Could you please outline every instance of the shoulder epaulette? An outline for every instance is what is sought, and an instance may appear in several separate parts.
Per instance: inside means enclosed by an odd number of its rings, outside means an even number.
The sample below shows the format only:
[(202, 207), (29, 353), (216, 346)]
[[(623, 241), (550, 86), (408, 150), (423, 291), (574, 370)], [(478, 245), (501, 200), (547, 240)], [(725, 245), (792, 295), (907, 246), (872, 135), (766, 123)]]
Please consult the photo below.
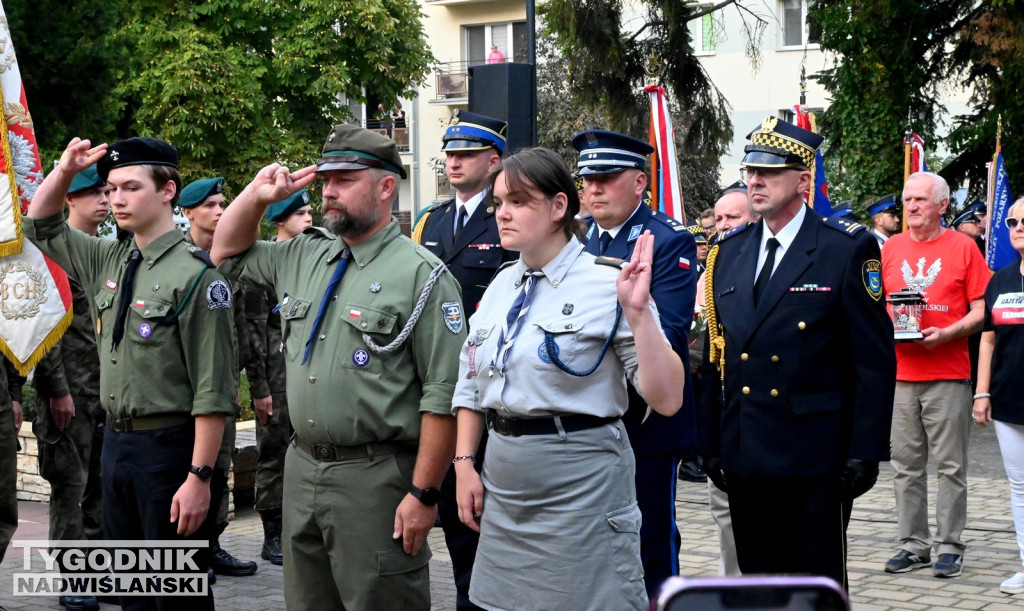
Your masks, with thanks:
[(189, 246), (188, 249), (191, 255), (197, 259), (203, 262), (207, 267), (211, 268), (216, 267), (212, 261), (208, 252), (195, 246)]
[(715, 245), (719, 245), (729, 239), (746, 231), (753, 223), (748, 223), (737, 227), (736, 227), (718, 235)]
[(309, 235), (315, 238), (335, 239), (337, 237), (328, 230), (322, 227), (309, 227), (302, 231), (302, 235)]
[(672, 229), (677, 232), (686, 231), (686, 226), (670, 216), (658, 210), (651, 210), (651, 218)]
[(603, 265), (620, 269), (626, 264), (625, 260), (619, 258), (603, 256), (599, 256), (594, 259), (595, 264), (599, 265)]
[(855, 236), (862, 231), (866, 231), (867, 228), (863, 225), (847, 218), (831, 216), (823, 219), (824, 224), (829, 227), (851, 237)]

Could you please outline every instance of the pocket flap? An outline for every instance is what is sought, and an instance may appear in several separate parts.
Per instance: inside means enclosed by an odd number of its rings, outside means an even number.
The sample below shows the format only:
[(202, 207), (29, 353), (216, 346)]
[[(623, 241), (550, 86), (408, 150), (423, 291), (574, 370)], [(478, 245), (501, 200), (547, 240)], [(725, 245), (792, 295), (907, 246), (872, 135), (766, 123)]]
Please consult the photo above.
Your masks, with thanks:
[(471, 246), (464, 250), (460, 262), (463, 266), (471, 268), (477, 268), (496, 269), (502, 264), (503, 250), (499, 249), (494, 250), (475, 248)]
[(635, 502), (628, 506), (608, 513), (605, 516), (609, 524), (616, 532), (625, 533), (634, 533), (639, 534), (642, 522), (642, 516), (637, 503)]
[(380, 551), (377, 552), (378, 560), (378, 575), (382, 576), (403, 574), (420, 569), (427, 565), (431, 557), (431, 553), (429, 547), (424, 543), (416, 555), (412, 556), (400, 549), (396, 550)]
[(397, 319), (397, 315), (385, 311), (357, 304), (346, 304), (343, 309), (341, 315), (344, 320), (361, 332), (370, 333), (388, 334), (392, 332)]
[(793, 413), (798, 414), (806, 414), (821, 413), (839, 410), (842, 404), (843, 393), (838, 391), (824, 393), (805, 395), (796, 395), (791, 398), (791, 404)]
[(555, 335), (581, 332), (585, 324), (579, 320), (566, 320), (561, 320), (535, 323), (535, 326), (547, 333), (551, 333)]
[(95, 303), (98, 311), (102, 311), (113, 306), (114, 302), (114, 298), (116, 294), (116, 290), (102, 289), (95, 297)]
[(285, 296), (281, 304), (279, 312), (282, 319), (287, 320), (297, 319), (305, 317), (310, 307), (310, 301), (290, 296)]
[(165, 300), (149, 297), (150, 298), (134, 297), (131, 305), (132, 309), (141, 317), (147, 319), (153, 319), (162, 318), (171, 314), (174, 310), (173, 304)]

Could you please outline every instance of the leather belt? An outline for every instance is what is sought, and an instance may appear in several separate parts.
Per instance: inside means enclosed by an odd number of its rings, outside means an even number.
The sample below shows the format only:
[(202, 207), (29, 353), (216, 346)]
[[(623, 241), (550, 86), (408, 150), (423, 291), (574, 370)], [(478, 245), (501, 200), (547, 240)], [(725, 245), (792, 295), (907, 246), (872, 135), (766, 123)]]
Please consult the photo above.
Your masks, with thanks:
[[(525, 418), (508, 417), (500, 415), (494, 410), (486, 410), (485, 417), (487, 428), (501, 435), (508, 436), (558, 434), (559, 430), (555, 422), (555, 417)], [(619, 421), (619, 417), (601, 417), (589, 415), (573, 414), (566, 414), (558, 417), (565, 432), (572, 432), (594, 428)]]
[(317, 460), (323, 462), (337, 462), (361, 459), (372, 459), (376, 456), (416, 452), (415, 448), (410, 444), (398, 442), (378, 442), (353, 446), (340, 446), (328, 443), (321, 443), (311, 444), (294, 435), (293, 440), (295, 447)]
[(160, 414), (151, 416), (129, 417), (117, 417), (107, 414), (106, 419), (106, 424), (109, 429), (118, 433), (147, 431), (173, 427), (183, 425), (193, 421), (194, 417), (187, 413), (173, 413), (169, 414)]

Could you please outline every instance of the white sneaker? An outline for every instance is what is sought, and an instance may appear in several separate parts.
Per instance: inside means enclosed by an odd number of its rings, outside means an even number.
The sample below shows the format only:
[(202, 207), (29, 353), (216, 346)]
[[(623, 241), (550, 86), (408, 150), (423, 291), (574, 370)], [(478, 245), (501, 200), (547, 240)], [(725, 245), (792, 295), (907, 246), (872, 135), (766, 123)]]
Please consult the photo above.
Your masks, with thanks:
[(1001, 592), (1009, 594), (1017, 594), (1024, 593), (1024, 572), (1018, 571), (1010, 578), (1001, 583), (1000, 588)]

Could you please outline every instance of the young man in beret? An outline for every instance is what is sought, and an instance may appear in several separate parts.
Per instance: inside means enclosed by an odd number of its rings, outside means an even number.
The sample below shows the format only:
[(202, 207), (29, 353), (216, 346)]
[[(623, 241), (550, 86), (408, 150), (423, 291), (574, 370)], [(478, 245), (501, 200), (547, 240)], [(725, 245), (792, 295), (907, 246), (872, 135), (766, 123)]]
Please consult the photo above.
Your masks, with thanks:
[[(102, 458), (104, 533), (111, 540), (210, 540), (215, 516), (209, 512), (213, 466), (222, 437), (225, 417), (235, 412), (231, 375), (231, 293), (223, 278), (200, 253), (191, 251), (174, 225), (172, 209), (180, 190), (177, 149), (154, 138), (135, 138), (93, 147), (88, 140), (72, 139), (56, 168), (42, 183), (25, 218), (25, 236), (81, 283), (93, 298), (91, 310), (100, 356), (100, 399), (106, 413)], [(74, 175), (94, 163), (109, 188), (112, 211), (119, 227), (134, 233), (112, 240), (89, 236), (68, 227), (61, 213), (63, 200)], [(201, 597), (121, 597), (123, 609), (214, 609), (212, 589)], [(209, 550), (202, 549), (193, 557), (200, 571), (205, 575)]]
[[(215, 574), (231, 576), (246, 576), (254, 574), (258, 567), (256, 562), (237, 559), (221, 547), (219, 538), (229, 523), (229, 493), (227, 485), (236, 438), (236, 422), (240, 412), (239, 399), (240, 371), (243, 363), (248, 359), (249, 342), (246, 336), (242, 286), (234, 282), (232, 289), (234, 333), (232, 341), (236, 366), (232, 368), (235, 393), (236, 412), (226, 418), (224, 433), (215, 466), (215, 477), (221, 478), (222, 486), (220, 495), (210, 501), (216, 512), (216, 535), (211, 542), (210, 568)], [(184, 187), (177, 205), (189, 221), (189, 228), (184, 232), (185, 242), (208, 253), (212, 243), (214, 230), (226, 204), (223, 191), (224, 181), (222, 177), (197, 180)]]
[[(292, 433), (287, 402), (284, 358), (278, 348), (281, 344), (281, 320), (277, 308), (278, 301), (273, 291), (256, 287), (245, 287), (245, 313), (250, 350), (246, 368), (256, 421), (257, 466), (255, 480), (255, 507), (261, 518), (265, 535), (260, 556), (276, 565), (284, 564), (281, 547), (283, 478), (285, 456)], [(264, 217), (277, 225), (276, 243), (281, 243), (296, 237), (312, 226), (311, 196), (305, 188), (288, 198), (268, 206)]]
[[(39, 473), (50, 483), (49, 538), (55, 540), (103, 539), (100, 458), (105, 418), (100, 402), (100, 365), (88, 295), (81, 283), (69, 276), (74, 317), (70, 326), (58, 344), (42, 359), (33, 376), (37, 410), (32, 429), (39, 442)], [(93, 165), (75, 175), (65, 198), (68, 208), (67, 226), (95, 237), (100, 225), (110, 213), (108, 189)], [(91, 596), (60, 595), (60, 604), (70, 611), (90, 611), (98, 609), (98, 602)], [(62, 571), (68, 572), (68, 568), (62, 564)]]
[[(285, 601), (289, 610), (351, 609), (430, 609), (429, 547), (423, 544), (435, 518), (440, 483), (454, 455), (455, 423), (451, 408), (460, 350), (467, 334), (458, 285), (439, 259), (404, 236), (390, 213), (401, 179), (407, 176), (394, 141), (352, 124), (332, 128), (317, 164), (294, 172), (276, 164), (264, 168), (230, 205), (216, 231), (212, 255), (229, 277), (275, 290), (279, 300), (291, 422), (296, 433), (285, 462), (283, 536)], [(254, 230), (267, 206), (308, 186), (318, 175), (323, 181), (324, 230), (310, 231), (280, 244), (254, 241)]]

